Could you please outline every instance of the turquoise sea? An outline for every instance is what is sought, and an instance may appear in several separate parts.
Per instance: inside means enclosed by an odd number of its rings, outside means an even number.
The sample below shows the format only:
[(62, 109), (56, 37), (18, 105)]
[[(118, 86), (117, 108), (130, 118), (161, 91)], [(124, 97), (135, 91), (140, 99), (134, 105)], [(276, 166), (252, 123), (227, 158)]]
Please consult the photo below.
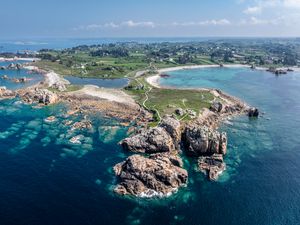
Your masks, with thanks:
[[(215, 68), (211, 69), (185, 70), (170, 72), (170, 77), (161, 79), (161, 85), (185, 88), (210, 87), (219, 88), (246, 101), (250, 104), (259, 108), (264, 113), (259, 119), (248, 119), (245, 115), (231, 119), (219, 128), (228, 132), (229, 144), (228, 154), (226, 157), (227, 169), (218, 182), (209, 182), (202, 174), (195, 171), (195, 160), (184, 157), (185, 167), (189, 172), (189, 184), (169, 198), (152, 200), (146, 199), (123, 198), (115, 195), (111, 190), (116, 181), (111, 168), (117, 163), (125, 159), (129, 154), (123, 151), (117, 144), (126, 135), (127, 129), (119, 125), (118, 121), (105, 118), (101, 114), (90, 116), (93, 123), (93, 130), (89, 132), (70, 131), (69, 127), (63, 125), (66, 120), (77, 121), (83, 119), (79, 116), (66, 117), (67, 107), (63, 104), (38, 108), (21, 103), (18, 99), (0, 101), (0, 225), (29, 225), (136, 224), (145, 224), (154, 225), (161, 224), (222, 225), (259, 224), (266, 225), (299, 224), (300, 218), (300, 104), (300, 73), (296, 72), (277, 77), (270, 73), (242, 68)], [(79, 134), (83, 134), (80, 144), (72, 144), (69, 139)], [(58, 118), (52, 124), (43, 120), (52, 114)]]

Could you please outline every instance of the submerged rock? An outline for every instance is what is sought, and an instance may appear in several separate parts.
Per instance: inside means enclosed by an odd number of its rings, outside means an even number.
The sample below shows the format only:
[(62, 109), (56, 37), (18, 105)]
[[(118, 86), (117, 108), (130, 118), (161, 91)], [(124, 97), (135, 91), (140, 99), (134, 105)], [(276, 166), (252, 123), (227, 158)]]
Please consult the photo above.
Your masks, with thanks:
[(204, 172), (208, 176), (209, 180), (210, 180), (214, 181), (218, 179), (219, 175), (224, 171), (226, 167), (224, 162), (223, 159), (223, 155), (221, 154), (214, 154), (211, 156), (205, 156), (199, 157), (198, 162), (198, 166), (200, 171)]
[(71, 130), (77, 130), (75, 129), (84, 130), (89, 130), (93, 128), (92, 126), (92, 122), (89, 120), (85, 120), (77, 122), (76, 122), (71, 126)]
[(8, 80), (10, 78), (6, 75), (4, 75), (0, 77), (2, 78), (0, 79)]
[(174, 150), (174, 143), (172, 138), (170, 135), (164, 128), (160, 127), (155, 127), (147, 130), (144, 130), (140, 133), (130, 137), (126, 138), (120, 142), (120, 143), (124, 149), (132, 152), (141, 153), (150, 153), (169, 152), (173, 150)]
[(82, 135), (78, 135), (73, 137), (69, 140), (69, 141), (74, 144), (81, 144), (81, 141), (84, 140), (85, 137)]
[(221, 133), (210, 128), (206, 126), (197, 126), (194, 125), (186, 127), (184, 134), (184, 143), (186, 148), (185, 148), (188, 154), (195, 156), (209, 155), (214, 154), (221, 154), (225, 155), (226, 154), (227, 146), (227, 134), (225, 133)]
[(54, 116), (50, 116), (46, 118), (45, 117), (44, 121), (50, 123), (55, 122), (56, 121), (56, 117)]
[(130, 195), (142, 197), (167, 196), (173, 193), (180, 187), (186, 184), (188, 178), (188, 174), (186, 170), (182, 168), (182, 161), (177, 155), (173, 155), (165, 153), (161, 153), (159, 154), (154, 154), (149, 156), (149, 158), (139, 155), (135, 155), (128, 157), (125, 161), (118, 164), (114, 166), (114, 171), (120, 182), (114, 189), (115, 192), (121, 195)]

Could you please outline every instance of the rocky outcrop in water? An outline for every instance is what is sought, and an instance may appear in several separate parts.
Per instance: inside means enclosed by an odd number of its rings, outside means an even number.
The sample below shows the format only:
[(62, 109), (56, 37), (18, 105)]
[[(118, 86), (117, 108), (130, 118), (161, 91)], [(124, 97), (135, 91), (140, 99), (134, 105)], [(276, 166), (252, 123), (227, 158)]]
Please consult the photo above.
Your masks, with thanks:
[(194, 156), (210, 155), (215, 154), (221, 154), (225, 155), (227, 150), (227, 137), (226, 133), (221, 133), (210, 128), (206, 126), (202, 126), (192, 125), (191, 126), (187, 126), (184, 133), (184, 143), (187, 154)]
[(138, 153), (150, 153), (169, 152), (173, 150), (174, 150), (174, 143), (172, 138), (170, 135), (164, 128), (160, 127), (156, 127), (145, 130), (144, 130), (140, 133), (130, 137), (126, 138), (120, 142), (120, 143), (125, 150)]
[(223, 160), (223, 155), (221, 154), (214, 154), (210, 156), (203, 156), (199, 157), (198, 162), (198, 166), (199, 170), (206, 174), (207, 174), (208, 178), (213, 181), (217, 180), (220, 174), (225, 170), (226, 166)]
[(12, 78), (11, 81), (15, 83), (24, 83), (28, 82), (28, 81), (26, 77), (21, 77), (23, 78)]
[(179, 187), (183, 186), (187, 183), (188, 175), (187, 171), (182, 168), (182, 162), (180, 158), (176, 155), (172, 155), (167, 153), (162, 153), (158, 154), (154, 154), (149, 156), (149, 158), (139, 155), (135, 155), (128, 157), (125, 161), (114, 166), (114, 171), (119, 180), (119, 182), (113, 191), (121, 195), (132, 195), (142, 197), (167, 196), (176, 191)]
[(71, 130), (77, 130), (75, 129), (84, 130), (88, 130), (92, 129), (92, 122), (89, 120), (84, 120), (82, 121), (76, 122), (71, 126)]
[(0, 98), (11, 98), (16, 96), (14, 95), (16, 95), (14, 91), (8, 90), (6, 87), (2, 86), (4, 87), (0, 87)]
[(29, 104), (36, 103), (47, 105), (56, 103), (58, 100), (58, 96), (54, 93), (46, 89), (40, 89), (36, 88), (26, 92), (25, 94), (21, 94), (21, 99), (22, 97), (23, 101), (29, 103)]
[(251, 117), (258, 117), (259, 115), (259, 110), (256, 108), (250, 108), (248, 112), (248, 116)]
[(7, 69), (13, 69), (11, 70), (15, 69), (18, 70), (22, 69), (22, 65), (18, 63), (14, 64), (15, 63), (13, 63), (9, 64), (6, 68)]

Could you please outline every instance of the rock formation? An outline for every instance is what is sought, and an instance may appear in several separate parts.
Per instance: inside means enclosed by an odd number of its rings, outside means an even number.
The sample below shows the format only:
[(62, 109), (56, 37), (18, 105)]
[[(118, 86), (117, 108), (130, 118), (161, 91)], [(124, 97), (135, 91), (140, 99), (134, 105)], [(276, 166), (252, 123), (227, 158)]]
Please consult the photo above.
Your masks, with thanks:
[(214, 112), (221, 112), (223, 108), (223, 104), (220, 102), (213, 102), (211, 106), (210, 105), (210, 110)]
[(168, 196), (179, 188), (187, 183), (188, 175), (187, 171), (182, 168), (182, 162), (180, 158), (176, 155), (172, 155), (167, 153), (162, 153), (158, 154), (154, 154), (149, 156), (149, 158), (139, 155), (135, 155), (128, 157), (125, 161), (118, 164), (114, 166), (114, 171), (116, 175), (119, 179), (119, 182), (113, 191), (121, 195), (132, 195), (142, 197), (164, 196)]
[(226, 154), (227, 146), (227, 137), (226, 133), (221, 133), (210, 128), (206, 126), (203, 126), (191, 125), (186, 127), (184, 134), (184, 142), (186, 150), (189, 155), (196, 156), (208, 155), (217, 154), (221, 154), (225, 155)]
[(35, 88), (35, 89), (27, 91), (25, 94), (21, 94), (21, 99), (22, 97), (23, 101), (31, 104), (33, 103), (37, 103), (46, 105), (56, 103), (58, 100), (58, 96), (54, 93), (46, 89), (41, 89)]
[(259, 116), (259, 112), (257, 108), (250, 108), (248, 112), (248, 116), (251, 117), (258, 117)]
[(120, 143), (124, 149), (132, 152), (141, 153), (150, 153), (169, 152), (173, 150), (174, 150), (174, 143), (172, 138), (170, 135), (164, 128), (160, 127), (155, 127), (145, 130), (144, 130), (140, 133), (130, 137), (126, 138), (120, 142)]
[(92, 122), (89, 120), (84, 120), (82, 121), (76, 122), (71, 126), (71, 130), (77, 130), (75, 129), (83, 130), (87, 130), (92, 129)]
[(170, 135), (173, 139), (175, 143), (178, 143), (180, 141), (181, 137), (181, 126), (180, 122), (176, 119), (172, 117), (164, 117), (159, 125), (161, 127), (165, 129)]
[(180, 116), (183, 116), (185, 114), (185, 110), (184, 110), (181, 108), (177, 108), (175, 111), (176, 114)]
[(9, 64), (6, 68), (7, 69), (15, 69), (19, 70), (22, 69), (22, 65), (18, 63), (14, 64), (15, 63), (13, 63)]
[(15, 92), (7, 89), (7, 88), (3, 86), (4, 87), (0, 87), (0, 98), (10, 98), (15, 97)]
[(224, 171), (226, 167), (224, 162), (223, 161), (223, 155), (221, 154), (214, 154), (211, 156), (203, 156), (199, 157), (198, 162), (198, 164), (199, 170), (207, 174), (208, 178), (213, 181), (217, 180), (219, 175)]

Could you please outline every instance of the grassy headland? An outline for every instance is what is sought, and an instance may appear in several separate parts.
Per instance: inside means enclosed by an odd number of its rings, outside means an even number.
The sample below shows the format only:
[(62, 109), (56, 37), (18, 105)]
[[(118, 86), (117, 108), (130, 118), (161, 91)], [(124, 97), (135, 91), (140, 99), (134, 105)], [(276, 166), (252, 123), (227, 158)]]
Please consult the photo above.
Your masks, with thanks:
[(192, 90), (174, 89), (156, 88), (147, 83), (144, 77), (139, 77), (131, 82), (125, 89), (128, 94), (132, 95), (135, 100), (142, 106), (147, 109), (153, 112), (155, 121), (153, 125), (159, 122), (160, 118), (167, 114), (175, 114), (176, 109), (182, 108), (186, 113), (182, 116), (177, 115), (177, 118), (181, 120), (187, 120), (192, 119), (191, 112), (194, 112), (196, 117), (200, 112), (203, 108), (209, 108), (214, 97), (209, 91), (203, 90)]

